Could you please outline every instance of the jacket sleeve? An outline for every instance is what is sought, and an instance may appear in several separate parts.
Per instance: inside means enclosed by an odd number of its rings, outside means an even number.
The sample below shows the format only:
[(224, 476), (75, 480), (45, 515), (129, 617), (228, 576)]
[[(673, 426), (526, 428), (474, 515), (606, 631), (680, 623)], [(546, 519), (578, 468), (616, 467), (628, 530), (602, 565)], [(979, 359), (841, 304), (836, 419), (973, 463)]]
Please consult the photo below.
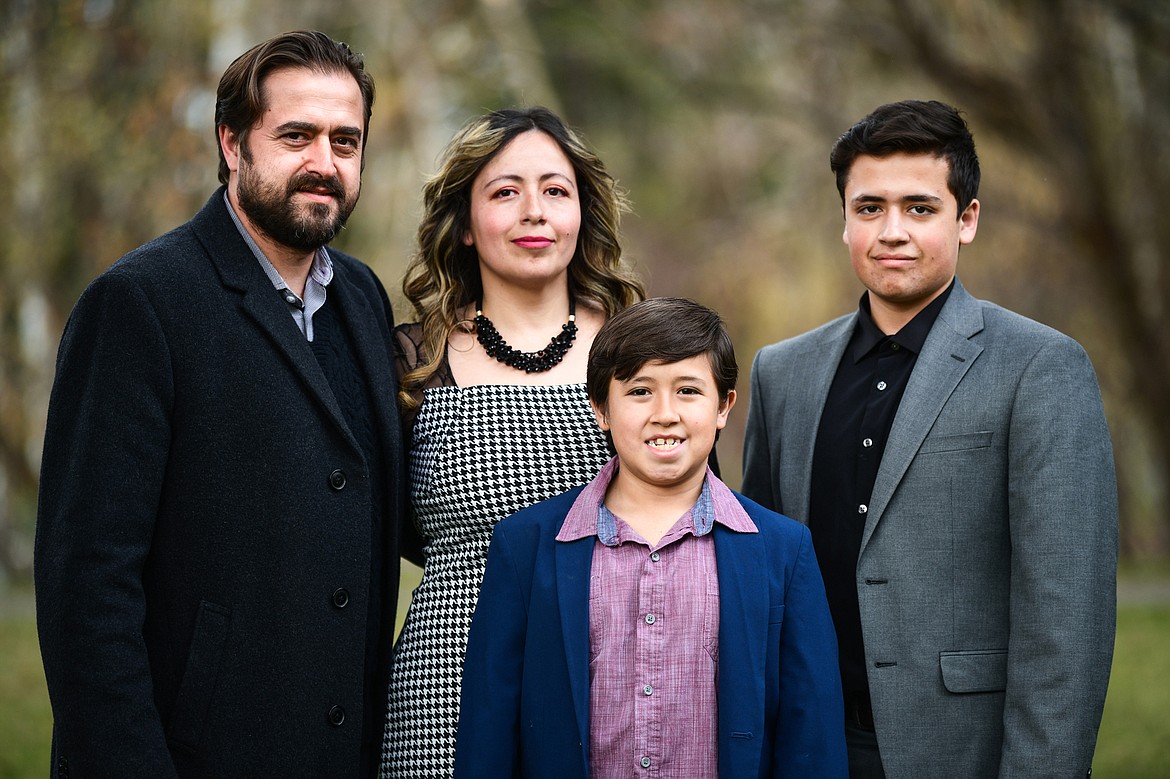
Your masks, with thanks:
[(58, 355), (56, 378), (50, 401), (42, 465), (35, 549), (35, 579), (39, 636), (54, 719), (55, 764), (64, 761), (76, 776), (166, 777), (175, 775), (155, 700), (143, 629), (145, 614), (143, 575), (151, 546), (170, 441), (169, 411), (173, 393), (170, 361), (162, 327), (141, 287), (115, 269), (96, 280), (81, 298), (67, 324)]
[(1015, 394), (1009, 437), (1008, 505), (1011, 540), (1010, 624), (1001, 777), (1085, 776), (1090, 768), (1107, 688), (1115, 635), (1117, 532), (1117, 494), (1112, 449), (1095, 374), (1084, 350), (1070, 339), (1061, 338), (1040, 348), (1024, 371)]
[(843, 707), (836, 638), (821, 576), (809, 531), (801, 526), (798, 551), (786, 586), (783, 624), (780, 634), (780, 708), (772, 757), (773, 777), (818, 777), (822, 779), (843, 779), (848, 776), (844, 730)]
[(741, 493), (759, 504), (774, 511), (781, 511), (780, 497), (775, 491), (777, 465), (772, 462), (770, 437), (764, 403), (760, 364), (762, 355), (758, 352), (751, 368), (749, 405), (745, 431)]
[(488, 550), (485, 575), (471, 625), (464, 664), (454, 772), (456, 779), (498, 779), (519, 775), (519, 725), (521, 690), (527, 626), (527, 606), (508, 545), (506, 531), (498, 524)]

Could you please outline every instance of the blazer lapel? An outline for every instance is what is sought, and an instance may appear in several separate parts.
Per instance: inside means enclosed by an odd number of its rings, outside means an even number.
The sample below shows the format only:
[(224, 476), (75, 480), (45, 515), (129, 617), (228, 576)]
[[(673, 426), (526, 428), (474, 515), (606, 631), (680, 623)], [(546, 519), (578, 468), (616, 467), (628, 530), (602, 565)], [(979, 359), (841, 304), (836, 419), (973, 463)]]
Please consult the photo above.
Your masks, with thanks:
[(983, 329), (982, 311), (977, 301), (969, 295), (956, 278), (955, 287), (930, 332), (915, 365), (890, 431), (889, 438), (876, 479), (860, 547), (863, 552), (884, 512), (922, 443), (933, 426), (947, 400), (984, 348), (970, 341), (971, 337)]
[(835, 372), (855, 326), (856, 318), (856, 314), (831, 322), (816, 343), (793, 358), (789, 366), (792, 376), (782, 378), (792, 388), (788, 399), (794, 411), (785, 415), (785, 423), (781, 434), (784, 440), (783, 457), (792, 462), (792, 467), (782, 467), (780, 488), (783, 504), (779, 511), (806, 524), (809, 520), (809, 510), (813, 461), (816, 437), (816, 427), (809, 431), (808, 422), (811, 418), (819, 423)]
[(742, 734), (733, 739), (731, 733), (737, 723), (763, 722), (769, 616), (769, 591), (765, 545), (758, 534), (738, 533), (716, 523), (713, 529), (719, 587), (718, 706), (718, 736), (720, 775), (739, 776), (757, 776), (764, 733), (754, 733), (745, 738)]
[(570, 542), (554, 542), (556, 569), (557, 594), (568, 674), (571, 688), (573, 709), (576, 715), (583, 752), (582, 759), (588, 766), (589, 722), (589, 616), (590, 574), (595, 537), (591, 536)]
[(309, 391), (323, 407), (353, 446), (357, 446), (325, 376), (312, 352), (308, 342), (299, 330), (287, 309), (228, 214), (221, 187), (192, 221), (192, 228), (218, 271), (224, 286), (241, 294), (240, 308), (271, 339)]

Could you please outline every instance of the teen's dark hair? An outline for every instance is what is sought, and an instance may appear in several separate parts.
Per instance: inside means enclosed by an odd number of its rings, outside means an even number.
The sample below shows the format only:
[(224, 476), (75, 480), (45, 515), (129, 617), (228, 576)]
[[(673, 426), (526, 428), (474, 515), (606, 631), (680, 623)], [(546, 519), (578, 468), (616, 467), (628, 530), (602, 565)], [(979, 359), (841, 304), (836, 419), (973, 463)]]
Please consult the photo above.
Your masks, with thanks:
[(908, 100), (883, 105), (855, 124), (836, 141), (830, 154), (830, 166), (836, 177), (836, 184), (844, 206), (845, 190), (850, 170), (857, 157), (863, 155), (881, 158), (898, 153), (929, 154), (945, 159), (949, 167), (948, 188), (955, 197), (960, 215), (978, 195), (980, 169), (973, 138), (966, 123), (957, 109), (939, 101)]
[(720, 316), (712, 310), (692, 300), (672, 297), (655, 297), (634, 304), (611, 317), (602, 327), (595, 338), (589, 355), (586, 381), (589, 398), (603, 409), (607, 403), (611, 378), (623, 381), (630, 379), (647, 363), (673, 363), (703, 354), (709, 359), (720, 398), (724, 400), (735, 387), (738, 374), (738, 368), (731, 339)]
[(315, 31), (293, 31), (275, 37), (257, 45), (239, 57), (227, 68), (219, 82), (215, 112), (215, 124), (219, 154), (219, 181), (224, 184), (228, 183), (229, 170), (218, 140), (218, 127), (225, 126), (245, 145), (250, 130), (259, 123), (265, 109), (264, 79), (272, 72), (286, 68), (304, 68), (323, 73), (348, 73), (355, 79), (361, 91), (364, 109), (363, 158), (375, 90), (372, 76), (365, 70), (362, 56), (352, 51), (348, 45), (334, 40), (324, 33)]

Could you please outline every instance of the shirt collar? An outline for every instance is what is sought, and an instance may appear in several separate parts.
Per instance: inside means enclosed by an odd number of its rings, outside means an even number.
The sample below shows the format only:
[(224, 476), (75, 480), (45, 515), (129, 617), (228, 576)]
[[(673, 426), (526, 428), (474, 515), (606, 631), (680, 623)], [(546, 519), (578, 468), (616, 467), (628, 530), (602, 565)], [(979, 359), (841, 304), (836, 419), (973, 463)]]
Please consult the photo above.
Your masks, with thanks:
[(857, 323), (850, 347), (850, 353), (854, 362), (858, 362), (887, 339), (895, 343), (900, 347), (916, 354), (920, 354), (928, 335), (953, 289), (955, 284), (954, 277), (947, 288), (895, 334), (887, 336), (873, 323), (868, 292), (861, 295)]
[[(289, 303), (303, 308), (303, 301), (292, 292), (281, 275), (264, 254), (242, 222), (232, 205), (225, 190), (224, 199), (228, 212), (240, 234), (256, 258), (275, 289), (281, 292)], [(332, 282), (333, 274), (333, 265), (326, 248), (322, 246), (316, 250), (310, 270), (308, 283), (314, 283), (323, 288)]]
[[(606, 546), (617, 546), (618, 538), (615, 517), (604, 505), (606, 491), (619, 466), (619, 458), (613, 457), (577, 497), (556, 537), (556, 541), (567, 542), (595, 536)], [(758, 529), (729, 488), (724, 484), (707, 468), (702, 491), (691, 511), (694, 536), (702, 536), (710, 533), (716, 522), (735, 532), (756, 533)]]

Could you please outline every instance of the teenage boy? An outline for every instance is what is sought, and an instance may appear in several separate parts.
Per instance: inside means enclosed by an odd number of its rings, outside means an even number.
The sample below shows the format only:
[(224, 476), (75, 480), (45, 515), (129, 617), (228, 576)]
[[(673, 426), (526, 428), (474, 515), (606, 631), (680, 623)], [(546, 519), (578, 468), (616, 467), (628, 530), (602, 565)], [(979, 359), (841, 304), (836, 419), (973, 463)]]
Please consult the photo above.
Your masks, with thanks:
[(707, 469), (707, 458), (735, 400), (737, 367), (730, 339), (716, 313), (690, 300), (656, 297), (628, 308), (603, 325), (588, 356), (587, 388), (600, 426), (610, 438), (617, 455), (592, 482), (511, 516), (496, 528), (465, 658), (455, 773), (457, 777), (657, 777), (842, 777), (846, 774), (842, 707), (834, 631), (807, 529), (732, 492)]
[(960, 247), (973, 241), (980, 217), (979, 166), (971, 133), (957, 110), (939, 102), (906, 101), (881, 106), (842, 135), (830, 154), (844, 213), (844, 240), (864, 291), (858, 310), (803, 335), (763, 348), (753, 365), (742, 490), (760, 502), (810, 525), (838, 633), (851, 775), (855, 779), (918, 777), (996, 779), (1087, 776), (1106, 695), (1114, 639), (1117, 500), (1110, 438), (1094, 371), (1083, 349), (1068, 336), (968, 294), (956, 275)]

